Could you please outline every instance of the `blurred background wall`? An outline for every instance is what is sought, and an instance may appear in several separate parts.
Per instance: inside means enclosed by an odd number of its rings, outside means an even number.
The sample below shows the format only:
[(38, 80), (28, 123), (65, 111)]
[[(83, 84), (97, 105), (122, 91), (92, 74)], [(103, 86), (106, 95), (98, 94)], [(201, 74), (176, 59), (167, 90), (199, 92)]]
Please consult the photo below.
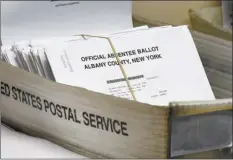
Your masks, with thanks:
[(197, 9), (205, 7), (215, 6), (219, 6), (221, 3), (221, 1), (191, 1), (185, 0), (187, 1), (133, 1), (133, 18), (140, 21), (153, 22), (151, 23), (156, 22), (164, 24), (180, 25), (181, 24), (189, 24), (189, 18), (188, 11), (190, 8), (193, 9)]

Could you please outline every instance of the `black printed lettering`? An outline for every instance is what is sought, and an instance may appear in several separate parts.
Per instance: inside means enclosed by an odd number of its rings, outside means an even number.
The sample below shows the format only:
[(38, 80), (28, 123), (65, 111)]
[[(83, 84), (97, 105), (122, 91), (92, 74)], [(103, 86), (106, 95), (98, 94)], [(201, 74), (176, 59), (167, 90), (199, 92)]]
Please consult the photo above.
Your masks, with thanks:
[(74, 111), (75, 122), (81, 124), (81, 122), (82, 121), (78, 120), (75, 108)]
[(90, 61), (97, 60), (106, 59), (105, 55), (101, 54), (103, 55), (95, 55), (91, 56), (81, 57), (81, 59), (84, 63), (86, 61)]
[(37, 104), (38, 109), (42, 110), (41, 98), (39, 97), (37, 97), (36, 99), (38, 106)]
[(89, 113), (91, 114), (86, 113), (88, 112), (83, 112), (82, 114), (84, 121), (83, 121), (85, 125), (90, 127), (99, 129), (104, 130), (108, 132), (112, 132), (117, 134), (121, 134), (125, 136), (128, 136), (128, 133), (126, 133), (127, 129), (127, 124), (125, 122), (121, 122), (117, 120), (114, 120), (110, 118), (107, 118), (97, 115)]
[(104, 126), (106, 131), (109, 131), (109, 118), (107, 118), (107, 123), (106, 120), (104, 117), (102, 117)]
[(88, 113), (84, 112), (83, 111), (82, 115), (84, 119), (84, 121), (83, 121), (86, 126), (90, 125), (89, 124), (89, 120), (88, 116), (89, 118)]
[(111, 128), (111, 132), (114, 132), (113, 128), (112, 119), (108, 118), (107, 119), (111, 122), (109, 124)]
[(13, 85), (12, 89), (12, 93), (13, 93), (12, 97), (16, 100), (18, 99), (17, 96), (17, 91), (15, 87)]
[(127, 129), (126, 127), (127, 123), (125, 122), (121, 122), (121, 125), (122, 135), (127, 136), (128, 136), (128, 133), (126, 133)]
[[(103, 131), (103, 124), (102, 117), (97, 115), (96, 116), (97, 128), (100, 129), (101, 128)], [(101, 126), (102, 127), (100, 127), (100, 126)]]
[(5, 87), (3, 82), (1, 82), (1, 94), (4, 95), (5, 95)]
[[(121, 132), (120, 127), (120, 125), (119, 121), (115, 120), (113, 121), (113, 125), (114, 131), (118, 134), (122, 133)], [(117, 131), (117, 128), (116, 123), (118, 125), (119, 129)]]
[(72, 109), (70, 107), (68, 110), (68, 120), (71, 120), (71, 118), (74, 122), (74, 117), (72, 111)]
[(112, 54), (108, 54), (108, 58), (115, 58), (115, 57), (114, 53), (110, 53)]
[(61, 106), (57, 104), (56, 107), (58, 117), (62, 118)]
[(85, 69), (89, 69), (98, 68), (106, 67), (106, 62), (101, 62), (99, 63), (89, 64), (85, 64), (84, 67)]
[(149, 48), (150, 47), (147, 48), (137, 49), (138, 54), (147, 53), (158, 51), (158, 47), (153, 47)]
[(48, 108), (49, 110), (49, 102), (46, 100), (44, 100), (44, 108), (46, 113), (47, 111)]
[(9, 85), (3, 82), (1, 82), (1, 94), (6, 96), (9, 97), (10, 95), (10, 89)]
[(96, 128), (96, 125), (94, 124), (95, 120), (95, 115), (93, 114), (89, 114), (90, 121), (90, 125), (91, 127)]
[(150, 55), (146, 56), (147, 60), (151, 60), (158, 59), (162, 58), (161, 54), (157, 54), (153, 55)]
[(23, 91), (22, 94), (22, 103), (28, 104), (25, 93)]
[[(51, 113), (51, 115), (56, 116), (60, 118), (63, 118), (67, 120), (75, 122), (80, 124), (81, 123), (80, 119), (79, 121), (76, 113), (76, 110), (65, 106), (63, 106), (59, 104), (53, 103), (55, 102), (50, 102), (46, 100), (44, 100), (44, 104), (45, 112)], [(50, 112), (47, 111), (49, 110)]]
[[(32, 106), (35, 108), (39, 107), (37, 105), (37, 103), (35, 95), (31, 95)], [(29, 101), (30, 103), (30, 100)]]
[(61, 106), (62, 110), (63, 108), (64, 118), (67, 119), (67, 115), (66, 112), (67, 114), (67, 109), (69, 109), (65, 106)]
[[(44, 111), (51, 115), (66, 119), (81, 124), (81, 122), (78, 118), (76, 109), (69, 108), (53, 102), (49, 102), (49, 101), (45, 99), (43, 100), (39, 97), (27, 92), (13, 86), (12, 86), (11, 90), (13, 94), (12, 97), (16, 100), (18, 100), (23, 103), (43, 111), (43, 105), (44, 107)], [(119, 135), (120, 134), (125, 135), (123, 136), (128, 136), (127, 129), (127, 123), (112, 119), (108, 117), (104, 117), (99, 115), (92, 114), (92, 113), (88, 114), (87, 112), (83, 112), (82, 114), (83, 120), (84, 125), (94, 128), (100, 129), (105, 131), (114, 133)], [(1, 94), (6, 95), (8, 95), (9, 91), (9, 86), (4, 84), (5, 83), (1, 83)]]
[(132, 63), (136, 63), (140, 62), (145, 61), (145, 58), (143, 57), (136, 57), (138, 58), (133, 58), (132, 61)]
[(51, 101), (49, 105), (50, 111), (53, 115), (56, 115), (56, 108), (54, 103), (52, 102)]
[(22, 102), (21, 93), (22, 92), (21, 89), (17, 88), (16, 89), (18, 93), (18, 98), (20, 101), (21, 102)]
[[(33, 95), (31, 95), (30, 93), (26, 92), (25, 94), (26, 94), (26, 98), (27, 98), (28, 105), (31, 105), (31, 100)], [(34, 97), (36, 97), (34, 96)], [(32, 105), (33, 105), (33, 104)], [(33, 106), (34, 107), (34, 106)], [(36, 107), (35, 108), (36, 108)]]

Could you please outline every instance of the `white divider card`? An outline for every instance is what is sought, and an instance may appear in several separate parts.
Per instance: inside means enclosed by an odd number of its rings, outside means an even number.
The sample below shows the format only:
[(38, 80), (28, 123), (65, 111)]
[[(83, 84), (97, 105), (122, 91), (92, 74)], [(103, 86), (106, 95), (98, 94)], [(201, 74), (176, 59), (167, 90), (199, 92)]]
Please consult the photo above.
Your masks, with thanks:
[[(210, 85), (207, 78), (191, 35), (186, 25), (177, 27), (156, 29), (150, 29), (117, 36), (110, 37), (113, 44), (120, 59), (120, 61), (126, 73), (137, 100), (138, 101), (151, 104), (166, 105), (172, 101), (212, 100), (215, 99)], [(54, 45), (50, 45), (46, 50), (47, 55), (55, 77), (56, 81), (65, 84), (84, 87), (91, 90), (124, 98), (132, 99), (129, 89), (110, 45), (106, 39), (97, 38), (84, 41), (75, 41), (71, 43), (62, 43)]]
[(76, 1), (1, 1), (1, 35), (3, 44), (11, 44), (16, 41), (52, 37), (58, 37), (77, 34), (105, 34), (115, 32), (119, 30), (127, 29), (133, 27), (132, 22), (132, 1), (80, 1), (74, 0)]

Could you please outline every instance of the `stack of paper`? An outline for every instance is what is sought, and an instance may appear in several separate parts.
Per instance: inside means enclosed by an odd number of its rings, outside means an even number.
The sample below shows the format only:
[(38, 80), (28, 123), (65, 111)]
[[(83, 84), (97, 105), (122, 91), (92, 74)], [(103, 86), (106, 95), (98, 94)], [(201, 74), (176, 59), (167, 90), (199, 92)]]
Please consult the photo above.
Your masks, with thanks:
[[(82, 36), (71, 40), (53, 40), (43, 43), (32, 44), (18, 43), (9, 48), (2, 46), (2, 59), (6, 62), (12, 61), (21, 55), (23, 62), (21, 66), (26, 72), (1, 62), (0, 61), (1, 91), (1, 103), (2, 121), (12, 126), (20, 128), (24, 132), (47, 139), (84, 156), (98, 158), (168, 158), (169, 138), (169, 102), (174, 101), (211, 100), (215, 99), (191, 35), (186, 26), (171, 27), (166, 26), (157, 28), (142, 28), (124, 31), (99, 37)], [(35, 49), (43, 49), (57, 82), (78, 87), (74, 87), (58, 84), (39, 77), (30, 73), (30, 66), (40, 66), (29, 61), (30, 53)], [(192, 101), (188, 104), (203, 107), (196, 110), (193, 106), (184, 105), (191, 108), (189, 112), (181, 110), (188, 108), (183, 107), (176, 109), (179, 114), (212, 111), (231, 108), (231, 100), (224, 100), (213, 106), (212, 102), (206, 101), (196, 104)], [(186, 149), (173, 139), (172, 150), (175, 156), (189, 152), (193, 153), (224, 145), (220, 142), (213, 147), (204, 144), (202, 148), (195, 147)], [(174, 132), (173, 137), (179, 136), (179, 132)], [(8, 55), (9, 50), (13, 52), (10, 59)], [(40, 72), (33, 72), (43, 77)], [(89, 91), (80, 87), (83, 87), (96, 92)], [(134, 92), (129, 92), (131, 86)], [(139, 103), (131, 100), (143, 102)]]
[[(41, 46), (33, 44), (33, 40), (29, 45), (23, 44), (19, 44), (7, 49), (3, 47), (3, 60), (14, 65), (49, 79), (53, 79), (52, 74), (57, 82), (74, 86), (80, 86), (90, 90), (106, 94), (156, 105), (167, 105), (172, 101), (207, 100), (213, 100), (214, 96), (190, 33), (186, 26), (172, 27), (166, 26), (164, 27), (152, 28), (148, 29), (143, 27), (106, 35), (103, 37), (110, 37), (111, 44), (108, 39), (102, 37), (80, 36), (75, 39), (66, 41), (55, 40)], [(111, 46), (116, 49), (117, 58)], [(92, 76), (93, 80), (87, 80)], [(169, 43), (169, 49), (167, 46)]]
[[(89, 37), (77, 36), (79, 35), (75, 36), (58, 37), (54, 38), (42, 39), (23, 41), (13, 43), (15, 44), (9, 45), (5, 45), (1, 47), (0, 59), (8, 63), (18, 67), (30, 72), (37, 74), (43, 77), (51, 80), (55, 80), (47, 56), (45, 49), (45, 47), (50, 45), (50, 44), (67, 42), (67, 43), (80, 40), (85, 40)], [(117, 35), (124, 34), (127, 32), (140, 30), (149, 28), (146, 26), (143, 26), (135, 28), (119, 31), (120, 32), (108, 34), (107, 36), (113, 36), (117, 34)]]

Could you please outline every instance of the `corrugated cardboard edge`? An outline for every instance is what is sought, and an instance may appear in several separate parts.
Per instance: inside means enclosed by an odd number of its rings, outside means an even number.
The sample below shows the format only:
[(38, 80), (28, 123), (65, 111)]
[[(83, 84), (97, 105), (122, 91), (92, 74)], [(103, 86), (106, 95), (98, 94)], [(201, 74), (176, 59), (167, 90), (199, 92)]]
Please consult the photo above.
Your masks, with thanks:
[(155, 26), (159, 26), (170, 25), (172, 24), (164, 23), (166, 22), (156, 21), (152, 21), (145, 18), (137, 15), (135, 14), (132, 16), (134, 27), (144, 25), (148, 25), (150, 27)]
[(212, 35), (216, 37), (222, 38), (229, 41), (232, 41), (232, 32), (231, 32), (228, 30), (212, 24), (200, 16), (197, 11), (190, 9), (189, 12), (190, 20), (192, 28), (193, 29), (200, 32), (207, 34)]
[[(99, 100), (103, 100), (106, 98), (109, 102), (109, 107), (111, 107), (111, 101), (124, 102), (131, 104), (131, 106), (129, 106), (129, 110), (135, 108), (134, 112), (139, 111), (144, 111), (149, 114), (149, 112), (153, 118), (153, 110), (157, 110), (149, 105), (123, 99), (115, 97), (93, 92), (82, 88), (58, 84), (34, 74), (23, 70), (5, 63), (0, 61), (0, 72), (1, 77), (6, 74), (7, 77), (0, 78), (1, 80), (5, 81), (9, 80), (11, 85), (13, 84), (17, 85), (19, 81), (27, 84), (26, 78), (29, 81), (35, 81), (36, 84), (42, 83), (47, 86), (51, 86), (55, 90), (61, 89), (64, 92), (68, 92), (70, 89), (75, 95), (76, 91), (80, 92), (77, 96), (80, 94), (84, 95), (89, 94), (87, 95), (93, 96)], [(81, 147), (80, 148), (78, 143), (73, 144), (67, 143), (63, 137), (62, 139), (55, 136), (53, 136), (52, 132), (42, 132), (36, 128), (31, 128), (25, 124), (16, 120), (17, 116), (14, 116), (15, 118), (8, 117), (5, 113), (1, 117), (3, 122), (15, 128), (18, 130), (30, 135), (35, 136), (46, 139), (64, 147), (72, 151), (80, 154), (86, 157), (93, 158), (120, 158), (116, 156), (110, 156), (112, 155), (104, 152), (100, 153), (100, 152), (96, 153), (95, 150)], [(150, 156), (142, 158), (167, 158), (167, 152), (169, 151), (168, 132), (168, 108), (160, 106), (155, 107), (162, 111), (162, 110), (166, 111), (164, 113), (163, 119), (160, 120), (163, 122), (164, 129), (157, 131), (161, 136), (159, 137), (164, 137), (162, 140), (162, 146), (161, 151), (155, 152), (156, 156), (152, 157)], [(140, 158), (140, 153), (133, 157), (129, 153), (127, 156), (127, 148), (125, 148), (126, 152), (125, 153), (126, 156), (123, 158)], [(5, 106), (11, 104), (2, 102), (0, 105), (1, 108), (8, 110), (10, 106)], [(17, 79), (11, 79), (11, 74), (19, 78)], [(3, 98), (4, 97), (0, 97), (0, 103)], [(118, 114), (113, 112), (114, 108), (111, 114)], [(152, 125), (156, 125), (156, 121), (155, 123), (151, 123)], [(156, 129), (152, 131), (156, 133)], [(122, 141), (122, 145), (124, 145), (124, 141)], [(154, 145), (156, 146), (159, 144), (155, 143)], [(7, 74), (2, 72), (6, 72), (7, 70)], [(134, 143), (137, 143), (136, 139)], [(101, 109), (102, 107), (96, 108)], [(119, 106), (118, 110), (121, 108)], [(51, 125), (50, 123), (47, 127)], [(110, 144), (111, 140), (109, 138)], [(154, 138), (156, 139), (156, 135)], [(130, 147), (129, 145), (126, 147)], [(118, 153), (119, 155), (122, 153)], [(30, 124), (30, 122), (27, 123)], [(93, 102), (94, 103), (97, 101)]]
[[(191, 24), (187, 27), (191, 30), (197, 31), (203, 33), (214, 36), (220, 38), (230, 41), (232, 41), (232, 32), (229, 32), (228, 30), (220, 28), (221, 27), (213, 26), (211, 23), (200, 17), (197, 12), (191, 9), (189, 11), (190, 22)], [(134, 14), (132, 17), (134, 26), (135, 27), (143, 25), (147, 25), (150, 27), (160, 26), (167, 25), (171, 25), (176, 26), (176, 25), (163, 22), (159, 21), (152, 21), (144, 17)], [(211, 28), (214, 31), (210, 31)], [(206, 28), (208, 29), (203, 29)]]
[(174, 102), (170, 103), (170, 107), (172, 108), (172, 112), (173, 116), (188, 116), (202, 114), (214, 112), (228, 110), (232, 110), (232, 99), (230, 98), (228, 99), (222, 99), (210, 101), (205, 101), (187, 102)]

